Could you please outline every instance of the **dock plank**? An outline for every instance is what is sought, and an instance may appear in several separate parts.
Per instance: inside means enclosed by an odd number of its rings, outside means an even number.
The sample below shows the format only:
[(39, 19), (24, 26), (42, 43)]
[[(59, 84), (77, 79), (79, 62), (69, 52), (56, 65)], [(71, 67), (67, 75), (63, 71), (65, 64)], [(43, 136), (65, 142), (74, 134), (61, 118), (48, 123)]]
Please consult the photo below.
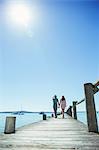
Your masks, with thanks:
[(68, 116), (65, 116), (65, 119), (62, 119), (60, 115), (59, 118), (53, 118), (43, 121), (25, 126), (18, 129), (17, 129), (15, 134), (1, 134), (0, 137), (0, 150), (53, 150), (77, 150), (99, 150), (99, 134), (97, 134), (89, 132), (88, 131), (87, 127), (83, 123), (79, 122)]

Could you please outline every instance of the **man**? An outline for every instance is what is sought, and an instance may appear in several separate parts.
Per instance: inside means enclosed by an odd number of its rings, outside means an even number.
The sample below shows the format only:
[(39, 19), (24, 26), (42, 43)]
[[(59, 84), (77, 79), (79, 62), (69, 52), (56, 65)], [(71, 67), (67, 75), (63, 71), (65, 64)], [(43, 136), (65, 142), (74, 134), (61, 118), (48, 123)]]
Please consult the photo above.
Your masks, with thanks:
[(57, 118), (57, 104), (60, 105), (58, 99), (56, 95), (55, 95), (53, 99), (53, 106), (55, 118)]

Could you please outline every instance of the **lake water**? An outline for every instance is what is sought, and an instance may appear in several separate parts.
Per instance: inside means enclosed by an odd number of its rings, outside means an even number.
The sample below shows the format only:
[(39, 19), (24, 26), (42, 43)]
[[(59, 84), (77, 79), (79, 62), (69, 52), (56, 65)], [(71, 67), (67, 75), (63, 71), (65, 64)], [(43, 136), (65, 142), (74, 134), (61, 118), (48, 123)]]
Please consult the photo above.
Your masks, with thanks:
[[(42, 115), (38, 113), (24, 113), (24, 115), (14, 115), (11, 113), (0, 113), (0, 133), (4, 132), (5, 122), (7, 116), (16, 116), (16, 128), (26, 125), (32, 123), (38, 122), (42, 120)], [(84, 123), (87, 124), (86, 113), (84, 112), (78, 112), (77, 115), (78, 120), (79, 120)], [(98, 126), (99, 124), (99, 113), (97, 112)], [(46, 113), (48, 117), (49, 116), (50, 118), (51, 114), (52, 113)]]
[[(80, 112), (77, 112), (77, 119), (84, 123), (85, 124), (87, 124), (87, 121), (86, 112), (82, 112), (84, 111)], [(99, 125), (99, 112), (97, 112), (97, 117), (98, 127)]]
[[(4, 132), (6, 117), (9, 116), (15, 116), (16, 118), (16, 128), (23, 126), (28, 124), (37, 122), (41, 121), (43, 117), (42, 116), (41, 114), (37, 113), (24, 113), (24, 115), (17, 115), (10, 113), (0, 113), (0, 133)], [(46, 113), (47, 116), (51, 116), (51, 113)]]

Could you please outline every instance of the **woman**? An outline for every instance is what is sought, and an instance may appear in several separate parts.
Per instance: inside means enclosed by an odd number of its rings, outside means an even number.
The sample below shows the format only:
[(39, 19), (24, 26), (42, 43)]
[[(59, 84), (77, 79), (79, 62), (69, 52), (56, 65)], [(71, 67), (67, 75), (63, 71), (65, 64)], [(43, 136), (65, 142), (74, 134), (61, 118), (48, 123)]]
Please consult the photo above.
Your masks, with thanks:
[(62, 118), (64, 118), (64, 111), (66, 107), (66, 101), (64, 96), (62, 96), (62, 98), (60, 100), (60, 105), (62, 112)]

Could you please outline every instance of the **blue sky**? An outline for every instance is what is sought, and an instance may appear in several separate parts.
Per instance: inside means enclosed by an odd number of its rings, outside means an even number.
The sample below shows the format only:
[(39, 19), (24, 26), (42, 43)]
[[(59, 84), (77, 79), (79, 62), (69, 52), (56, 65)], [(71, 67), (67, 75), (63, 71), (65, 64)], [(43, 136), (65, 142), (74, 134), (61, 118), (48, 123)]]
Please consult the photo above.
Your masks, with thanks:
[[(38, 1), (26, 0), (22, 1), (25, 5), (30, 5), (32, 10), (36, 7), (37, 11), (34, 11), (33, 15), (37, 16), (36, 20), (31, 22), (26, 30), (10, 22), (8, 17), (8, 23), (5, 19), (5, 12), (6, 0), (4, 1), (0, 1), (0, 39), (0, 111), (20, 110), (22, 105), (22, 110), (35, 111), (52, 111), (52, 98), (55, 93), (60, 99), (63, 94), (66, 97), (68, 106), (71, 105), (73, 100), (79, 101), (84, 98), (84, 93), (83, 84), (88, 82), (95, 83), (99, 78), (99, 25), (99, 2), (93, 1), (77, 1), (55, 0), (42, 0)], [(99, 110), (99, 93), (95, 97), (97, 106), (97, 110)], [(79, 106), (79, 110), (83, 110), (85, 108), (84, 104)], [(8, 0), (7, 2), (9, 3), (12, 1)]]

